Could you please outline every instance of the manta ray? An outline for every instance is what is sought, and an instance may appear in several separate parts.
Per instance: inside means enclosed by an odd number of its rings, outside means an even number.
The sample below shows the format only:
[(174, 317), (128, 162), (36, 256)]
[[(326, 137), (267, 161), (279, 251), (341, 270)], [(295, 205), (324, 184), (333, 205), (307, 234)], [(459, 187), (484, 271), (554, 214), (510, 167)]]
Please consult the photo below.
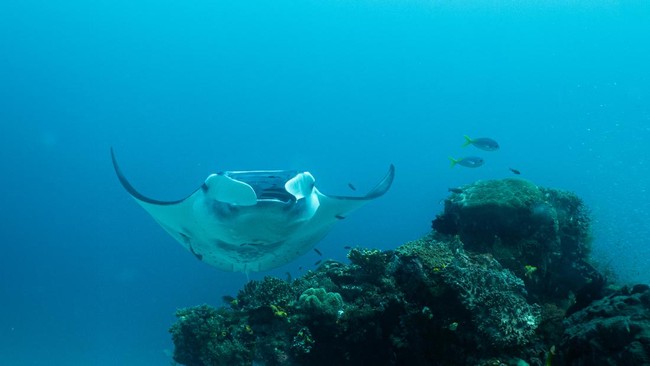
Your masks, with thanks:
[(111, 147), (112, 162), (119, 181), (136, 202), (146, 210), (158, 224), (198, 259), (221, 270), (249, 273), (269, 270), (290, 262), (308, 251), (329, 232), (335, 223), (372, 200), (385, 194), (393, 182), (395, 169), (392, 164), (383, 179), (365, 196), (358, 197), (327, 195), (320, 192), (315, 185), (315, 178), (308, 171), (285, 170), (225, 171), (209, 175), (203, 184), (186, 198), (174, 201), (163, 201), (150, 198), (138, 192), (126, 178), (118, 164), (114, 152)]

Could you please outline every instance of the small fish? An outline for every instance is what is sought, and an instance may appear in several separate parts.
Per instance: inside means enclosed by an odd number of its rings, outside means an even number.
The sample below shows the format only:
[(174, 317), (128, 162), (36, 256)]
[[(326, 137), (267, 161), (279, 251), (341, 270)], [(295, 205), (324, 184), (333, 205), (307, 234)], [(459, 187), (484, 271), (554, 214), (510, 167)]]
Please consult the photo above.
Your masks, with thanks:
[(316, 248), (312, 249), (320, 256), (322, 256), (322, 254), (320, 250)]
[(509, 168), (509, 170), (513, 173), (517, 175), (519, 175), (522, 173), (518, 170), (513, 168)]
[(314, 265), (317, 266), (323, 261), (321, 260), (319, 260), (315, 262)]
[(344, 246), (344, 249), (349, 250), (353, 247), (350, 246)]
[(353, 191), (356, 191), (356, 187), (351, 183), (348, 183), (348, 187)]
[(462, 146), (465, 147), (469, 145), (472, 145), (482, 150), (489, 151), (495, 151), (499, 149), (499, 144), (494, 140), (490, 138), (479, 138), (473, 139), (466, 135), (464, 137), (466, 141)]
[(527, 277), (532, 279), (533, 277), (533, 276), (537, 270), (537, 267), (530, 265), (525, 265), (524, 268), (524, 275)]
[(222, 301), (227, 304), (232, 304), (235, 299), (233, 296), (228, 295), (224, 295), (223, 297), (222, 295)]
[(448, 188), (448, 191), (452, 193), (460, 194), (464, 192), (463, 191), (461, 188)]
[(451, 167), (453, 167), (457, 164), (458, 164), (462, 166), (470, 168), (474, 168), (482, 166), (484, 164), (484, 160), (482, 158), (478, 157), (467, 157), (459, 159), (455, 159), (452, 157), (450, 157), (451, 163)]
[(337, 215), (339, 214), (335, 215), (335, 218), (340, 220), (345, 219), (345, 217), (341, 215)]
[(288, 281), (289, 283), (292, 282), (292, 276), (290, 272), (286, 272), (287, 279), (287, 283)]

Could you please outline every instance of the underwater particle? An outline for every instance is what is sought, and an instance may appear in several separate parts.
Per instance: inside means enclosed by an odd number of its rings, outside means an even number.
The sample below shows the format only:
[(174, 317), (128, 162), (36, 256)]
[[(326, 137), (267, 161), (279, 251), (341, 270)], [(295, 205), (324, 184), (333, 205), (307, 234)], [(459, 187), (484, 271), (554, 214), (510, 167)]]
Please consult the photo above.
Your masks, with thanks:
[(316, 248), (314, 248), (314, 251), (320, 256), (322, 256), (322, 254), (320, 250)]
[(457, 164), (465, 167), (472, 168), (476, 168), (481, 166), (484, 164), (484, 160), (480, 157), (470, 156), (471, 157), (466, 157), (458, 159), (452, 158), (454, 157), (449, 157), (449, 158), (451, 162), (451, 167), (453, 167)]
[(337, 320), (341, 319), (344, 316), (345, 312), (343, 309), (339, 309), (337, 312)]
[(431, 310), (428, 306), (424, 306), (421, 312), (428, 320), (431, 320), (433, 318), (433, 314)]
[(466, 135), (464, 135), (466, 142), (461, 146), (465, 147), (471, 145), (472, 145), (482, 150), (489, 151), (495, 151), (499, 149), (499, 144), (494, 140), (490, 138), (479, 138), (473, 139)]
[(348, 186), (351, 190), (356, 191), (356, 187), (351, 183), (348, 183)]
[(520, 175), (521, 173), (518, 169), (510, 168), (509, 169), (512, 173), (516, 175)]

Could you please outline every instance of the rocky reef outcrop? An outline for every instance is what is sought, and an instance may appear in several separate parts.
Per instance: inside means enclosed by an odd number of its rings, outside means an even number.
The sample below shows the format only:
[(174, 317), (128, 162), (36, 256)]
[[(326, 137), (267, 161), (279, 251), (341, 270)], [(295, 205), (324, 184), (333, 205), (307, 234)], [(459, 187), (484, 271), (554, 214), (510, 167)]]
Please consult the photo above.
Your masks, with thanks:
[(560, 356), (557, 364), (586, 365), (650, 365), (650, 287), (646, 285), (637, 285), (618, 289), (602, 299), (597, 300), (564, 320), (565, 332), (558, 348)]
[(650, 343), (650, 292), (647, 286), (617, 289), (590, 263), (590, 222), (588, 212), (581, 200), (572, 193), (539, 187), (524, 180), (509, 179), (479, 182), (454, 189), (445, 202), (445, 209), (432, 222), (433, 231), (421, 239), (404, 244), (391, 251), (355, 248), (348, 252), (349, 263), (327, 261), (294, 281), (268, 277), (260, 281), (251, 281), (234, 297), (225, 297), (227, 306), (215, 307), (204, 305), (177, 311), (177, 321), (170, 329), (175, 346), (174, 361), (187, 366), (224, 365), (424, 365), (608, 365), (614, 362), (647, 363)]

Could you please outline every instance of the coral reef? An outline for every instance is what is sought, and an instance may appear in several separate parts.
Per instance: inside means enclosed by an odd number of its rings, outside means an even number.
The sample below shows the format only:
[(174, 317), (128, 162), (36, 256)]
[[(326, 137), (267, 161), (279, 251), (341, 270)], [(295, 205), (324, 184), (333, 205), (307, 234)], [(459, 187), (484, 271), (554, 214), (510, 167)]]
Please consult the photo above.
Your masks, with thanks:
[(222, 309), (218, 310), (206, 305), (178, 310), (176, 314), (178, 320), (170, 330), (175, 345), (174, 360), (179, 363), (190, 366), (213, 365), (250, 365), (253, 360), (253, 353), (250, 346), (253, 340), (252, 333), (250, 327), (234, 318), (227, 312)]
[(650, 287), (646, 285), (636, 285), (631, 288), (625, 287), (616, 291), (602, 299), (595, 301), (587, 307), (575, 313), (565, 320), (564, 324), (566, 328), (563, 339), (558, 348), (561, 352), (557, 364), (585, 365), (650, 365)]
[(445, 209), (432, 223), (433, 229), (440, 233), (452, 236), (457, 235), (466, 249), (475, 252), (491, 254), (505, 267), (526, 281), (527, 286), (538, 302), (565, 298), (570, 294), (583, 290), (587, 284), (592, 284), (591, 292), (598, 291), (598, 287), (602, 287), (604, 280), (588, 261), (591, 241), (589, 213), (582, 201), (573, 193), (536, 186), (530, 182), (520, 179), (481, 181), (456, 189), (445, 202)]
[[(612, 364), (616, 362), (634, 364), (648, 363), (650, 290), (645, 285), (616, 291), (590, 263), (590, 222), (588, 212), (578, 197), (571, 193), (540, 187), (523, 180), (507, 179), (495, 181), (481, 181), (454, 190), (445, 203), (445, 208), (433, 222), (434, 231), (418, 240), (406, 243), (391, 251), (354, 248), (348, 252), (349, 264), (327, 261), (292, 282), (266, 276), (262, 281), (251, 281), (233, 298), (228, 298), (227, 305), (216, 309), (205, 305), (177, 311), (178, 322), (170, 328), (175, 346), (174, 361), (191, 366), (216, 365), (474, 365)], [(616, 350), (608, 348), (612, 336), (617, 337)]]
[(479, 255), (472, 258), (460, 252), (442, 274), (447, 283), (456, 290), (465, 308), (472, 314), (472, 318), (480, 333), (487, 337), (490, 347), (503, 348), (525, 345), (529, 343), (539, 324), (541, 312), (538, 304), (528, 304), (525, 298), (527, 294), (522, 280), (500, 265), (492, 256)]

